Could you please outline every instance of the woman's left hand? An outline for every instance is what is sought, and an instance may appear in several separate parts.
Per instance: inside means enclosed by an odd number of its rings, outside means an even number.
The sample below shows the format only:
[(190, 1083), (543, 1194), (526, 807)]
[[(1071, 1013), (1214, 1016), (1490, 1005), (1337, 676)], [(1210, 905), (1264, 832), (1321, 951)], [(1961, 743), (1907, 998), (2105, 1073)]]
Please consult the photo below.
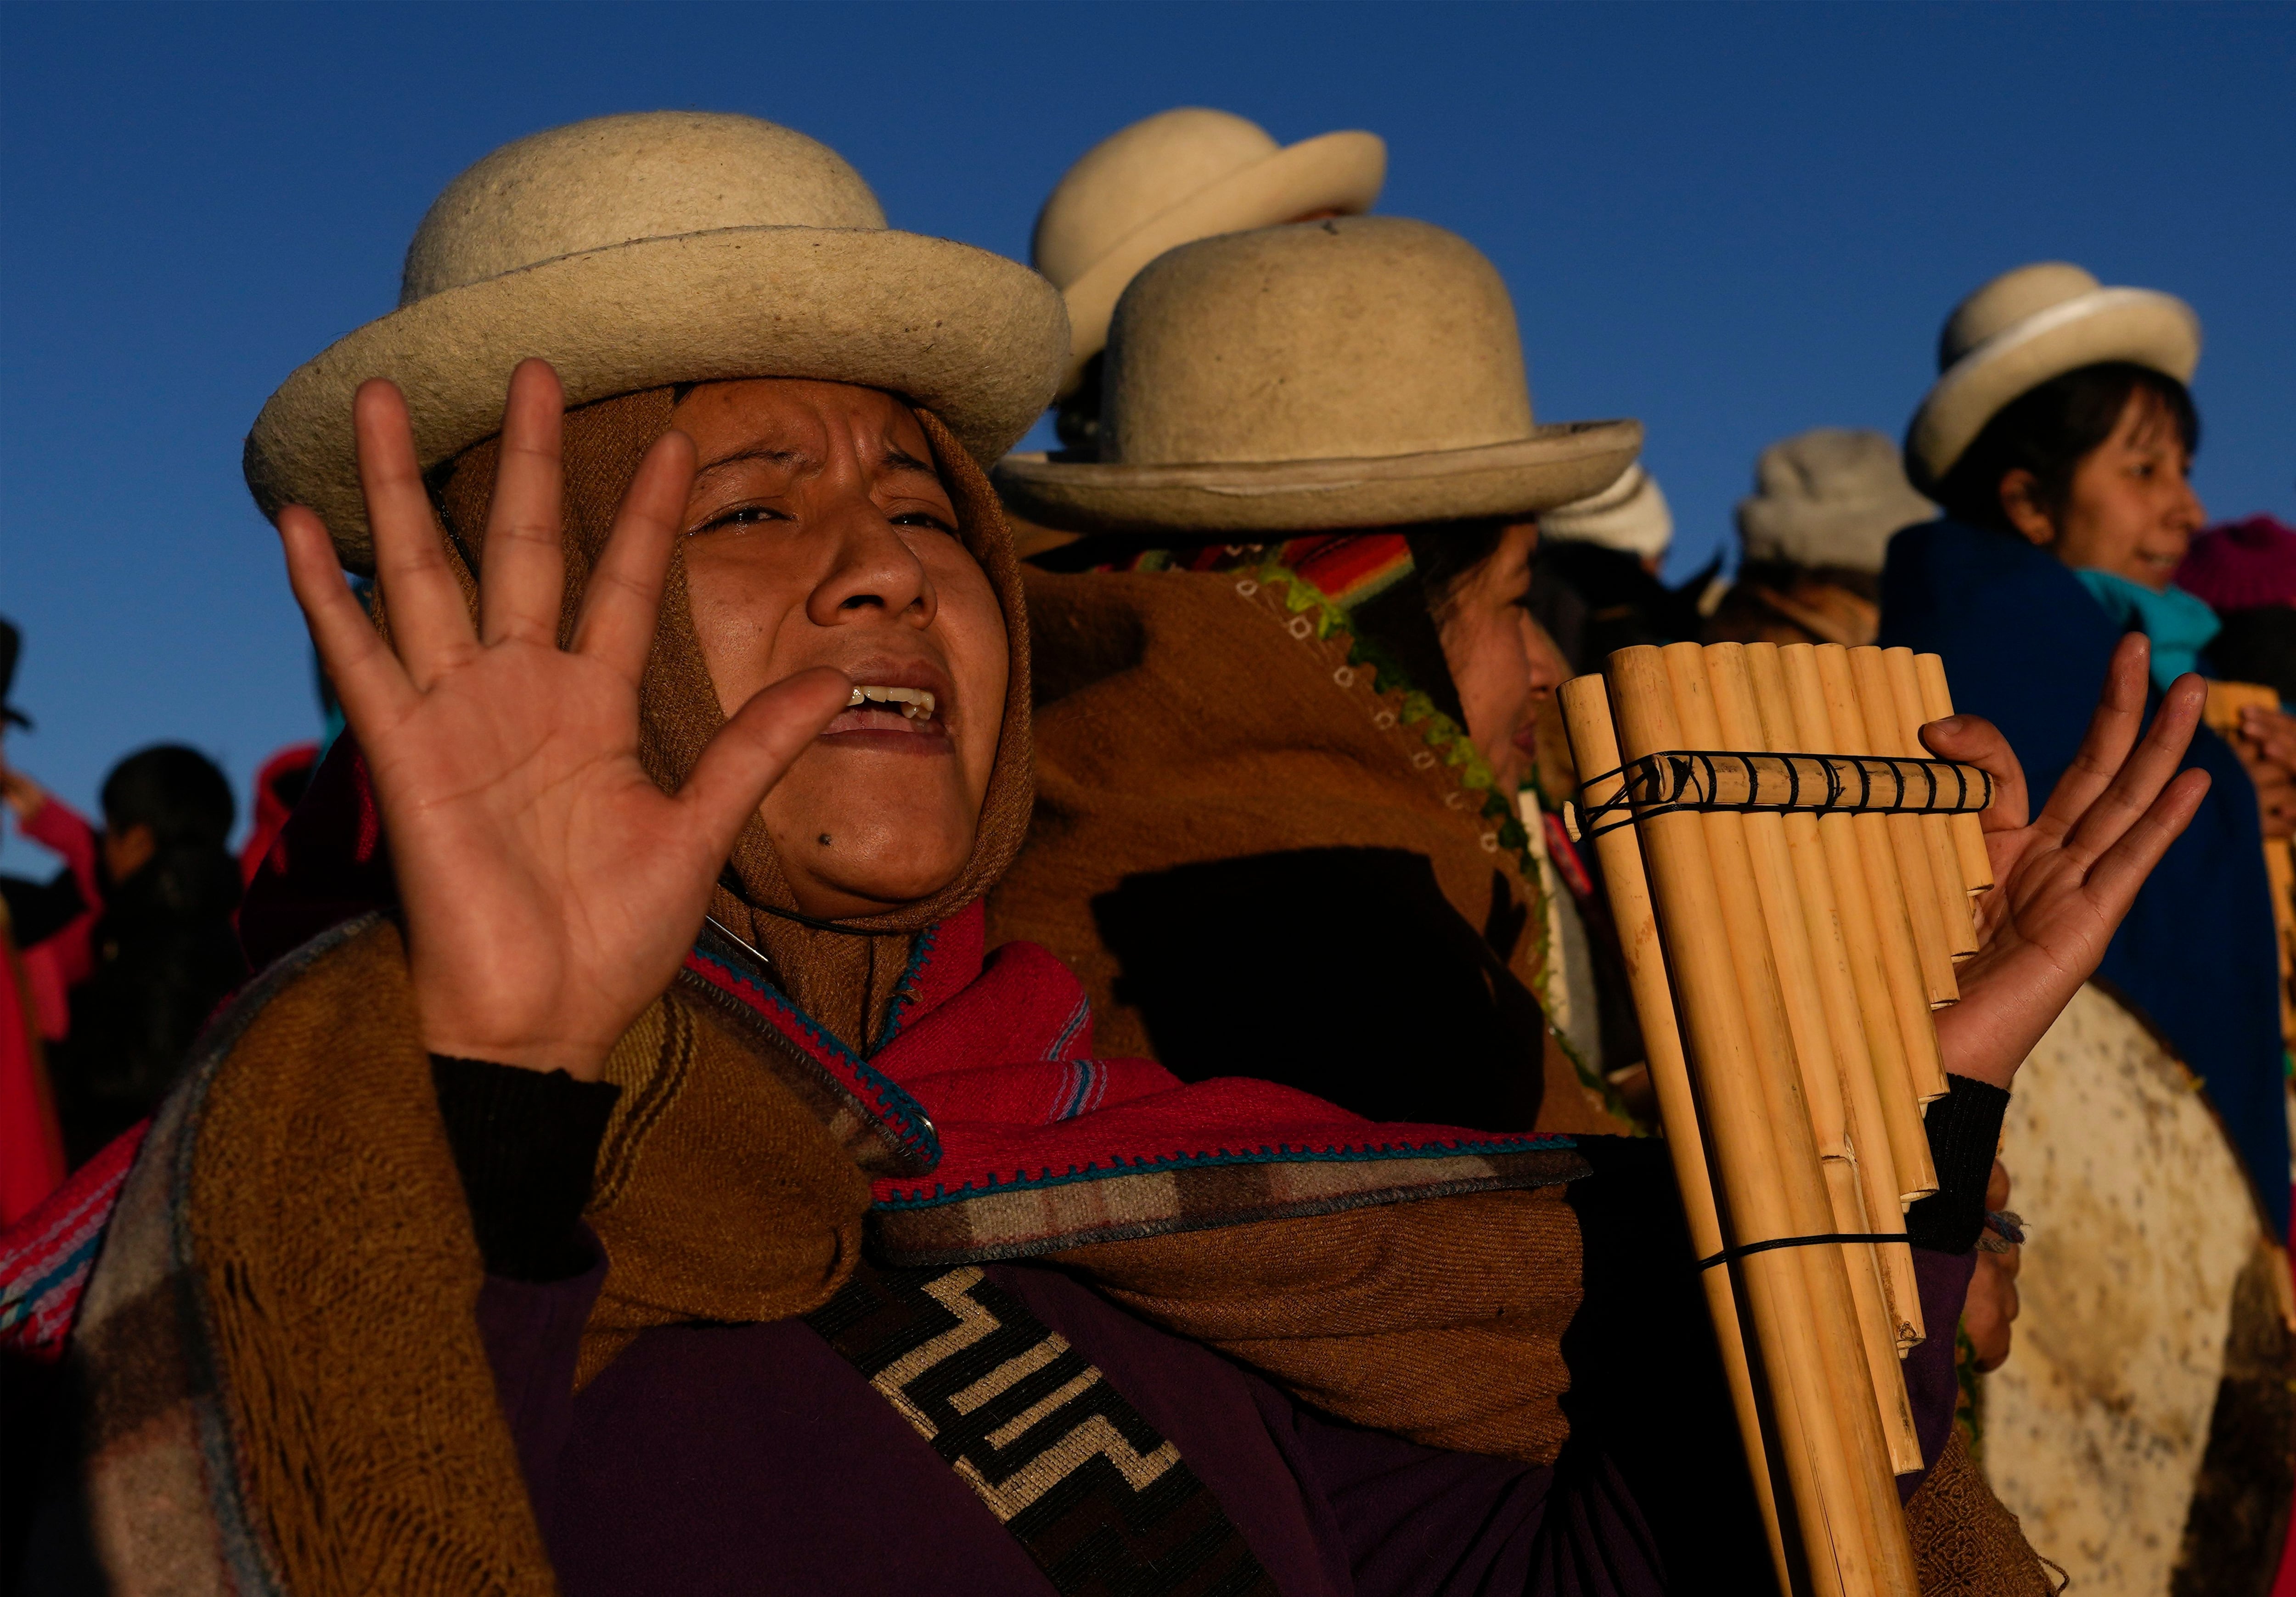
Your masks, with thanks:
[[(1963, 1312), (1962, 1329), (1970, 1339), (1977, 1370), (1981, 1373), (1990, 1372), (2006, 1361), (2012, 1348), (2013, 1323), (2021, 1309), (2016, 1281), (2021, 1267), (2021, 1248), (1988, 1233), (1991, 1245), (1980, 1245)], [(1997, 1214), (2007, 1210), (2011, 1188), (2007, 1172), (1997, 1159), (1992, 1167), (1985, 1199), (1987, 1209)]]
[(2149, 646), (2141, 634), (2131, 634), (2115, 651), (2095, 713), (2076, 757), (2038, 816), (2030, 819), (2022, 770), (1999, 730), (1979, 717), (1962, 715), (1923, 726), (1923, 740), (1937, 757), (1977, 766), (1995, 778), (1995, 800), (1982, 818), (1997, 885), (1975, 904), (1980, 946), (1958, 973), (1962, 1000), (1937, 1013), (1939, 1041), (1948, 1071), (2006, 1088), (2027, 1055), (2097, 966), (2144, 880), (2194, 815), (2210, 785), (2206, 772), (2177, 770), (2200, 717), (2206, 690), (2197, 676), (2178, 678), (2140, 741), (2146, 695)]

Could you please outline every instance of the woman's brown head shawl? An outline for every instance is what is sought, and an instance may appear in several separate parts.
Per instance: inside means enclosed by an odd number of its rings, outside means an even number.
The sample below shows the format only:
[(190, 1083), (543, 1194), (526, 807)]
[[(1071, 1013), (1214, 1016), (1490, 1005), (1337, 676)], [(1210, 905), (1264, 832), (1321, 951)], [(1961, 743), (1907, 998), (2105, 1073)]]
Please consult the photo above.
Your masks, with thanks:
[[(797, 905), (764, 825), (753, 816), (740, 834), (709, 912), (719, 923), (771, 959), (775, 980), (801, 1009), (856, 1051), (865, 1052), (878, 1040), (908, 963), (914, 936), (978, 899), (1004, 872), (1024, 839), (1030, 805), (1029, 647), (1018, 566), (998, 500), (970, 455), (930, 411), (915, 409), (956, 512), (960, 536), (990, 582), (1004, 619), (1009, 654), (1008, 684), (999, 742), (971, 856), (955, 879), (933, 897), (886, 913), (838, 922), (832, 930), (796, 919)], [(667, 387), (631, 393), (570, 411), (565, 417), (563, 524), (567, 571), (560, 640), (565, 643), (620, 500), (647, 449), (668, 429), (676, 393)], [(693, 629), (682, 548), (672, 551), (653, 646), (640, 690), (640, 758), (664, 790), (676, 790), (726, 719)], [(492, 438), (464, 452), (434, 478), (434, 496), (464, 578), (478, 568), (500, 442)]]

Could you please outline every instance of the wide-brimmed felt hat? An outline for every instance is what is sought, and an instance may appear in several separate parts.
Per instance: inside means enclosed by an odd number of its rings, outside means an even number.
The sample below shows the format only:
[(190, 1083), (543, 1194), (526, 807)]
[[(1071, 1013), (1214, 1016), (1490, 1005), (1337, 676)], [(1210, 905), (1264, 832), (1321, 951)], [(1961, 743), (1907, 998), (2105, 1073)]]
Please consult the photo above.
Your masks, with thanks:
[(874, 193), (842, 157), (806, 135), (751, 117), (690, 111), (603, 117), (535, 135), (495, 151), (452, 182), (425, 216), (406, 254), (399, 309), (349, 333), (295, 372), (263, 407), (245, 444), (245, 476), (265, 513), (305, 503), (324, 518), (346, 566), (367, 569), (372, 555), (356, 471), (349, 401), (360, 381), (387, 376), (405, 391), (424, 471), (496, 432), (509, 375), (521, 359), (540, 356), (556, 367), (570, 406), (667, 383), (763, 377), (827, 379), (892, 390), (934, 412), (984, 465), (1012, 446), (1051, 399), (1069, 345), (1058, 292), (1029, 267), (969, 245), (889, 229)]
[(1103, 374), (1100, 462), (1070, 462), (1038, 455), (1010, 455), (996, 469), (998, 487), (1021, 513), (1049, 527), (1111, 532), (1269, 534), (1535, 513), (1605, 488), (1635, 460), (1643, 435), (1636, 421), (1536, 424), (1513, 309), (1496, 269), (1465, 240), (1425, 222), (1351, 217), (1206, 239), (1167, 253), (1137, 276), (1117, 307)]
[(1063, 293), (1071, 323), (1070, 356), (1059, 392), (1072, 392), (1091, 357), (1103, 350), (1114, 306), (1135, 274), (1164, 251), (1201, 238), (1278, 225), (1322, 212), (1360, 213), (1374, 203), (1383, 183), (1387, 158), (1383, 141), (1366, 131), (1334, 132), (1282, 147), (1256, 123), (1227, 112), (1190, 106), (1159, 113), (1121, 129), (1086, 152), (1063, 175), (1041, 211), (1032, 240), (1032, 261)]
[(1761, 452), (1756, 466), (1756, 493), (1738, 503), (1735, 516), (1748, 561), (1880, 573), (1889, 540), (1901, 528), (1934, 518), (1938, 508), (1911, 487), (1902, 466), (1898, 449), (1884, 434), (1868, 430), (1818, 428), (1775, 442)]
[(1939, 356), (1940, 375), (1923, 401), (1907, 429), (1904, 452), (1906, 472), (1915, 488), (1932, 493), (1992, 418), (2011, 402), (2046, 381), (2087, 365), (2114, 362), (2133, 363), (2187, 383), (2198, 364), (2202, 340), (2199, 320), (2190, 307), (2172, 295), (2147, 289), (2104, 286), (2089, 272), (2067, 262), (2040, 262), (2022, 266), (1991, 279), (1960, 303), (1941, 331)]
[(1647, 559), (1661, 557), (1669, 546), (1674, 528), (1669, 507), (1658, 484), (1639, 463), (1630, 466), (1615, 482), (1595, 494), (1541, 513), (1539, 520), (1543, 540), (1589, 544)]

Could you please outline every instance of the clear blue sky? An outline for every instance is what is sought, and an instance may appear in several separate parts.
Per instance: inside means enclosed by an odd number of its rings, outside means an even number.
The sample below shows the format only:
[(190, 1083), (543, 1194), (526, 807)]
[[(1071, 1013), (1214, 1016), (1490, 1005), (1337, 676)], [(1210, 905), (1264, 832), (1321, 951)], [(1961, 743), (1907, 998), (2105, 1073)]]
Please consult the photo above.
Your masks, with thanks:
[(308, 652), (269, 536), (239, 480), (241, 438), (270, 389), (332, 338), (391, 307), (404, 244), (431, 197), (458, 169), (515, 135), (599, 113), (676, 106), (744, 111), (786, 122), (841, 150), (876, 187), (894, 224), (1023, 257), (1035, 210), (1070, 160), (1126, 121), (1184, 102), (1246, 113), (1284, 141), (1354, 126), (1382, 134), (1392, 156), (1382, 209), (1453, 227), (1496, 259), (1516, 295), (1538, 412), (1546, 419), (1637, 415), (1678, 520), (1677, 575), (1717, 548), (1764, 443), (1817, 423), (1901, 428), (1931, 373), (1937, 328), (1962, 293), (2011, 265), (2054, 257), (2191, 300), (2208, 331), (2196, 387), (2207, 431), (2197, 481), (2212, 512), (2296, 512), (2296, 7), (1780, 5), (737, 5), (49, 4), (0, 4), (0, 606), (28, 635), (16, 697), (41, 723), (9, 756), (83, 806), (119, 755), (162, 737), (191, 741), (221, 759), (241, 789), (269, 750), (316, 727)]

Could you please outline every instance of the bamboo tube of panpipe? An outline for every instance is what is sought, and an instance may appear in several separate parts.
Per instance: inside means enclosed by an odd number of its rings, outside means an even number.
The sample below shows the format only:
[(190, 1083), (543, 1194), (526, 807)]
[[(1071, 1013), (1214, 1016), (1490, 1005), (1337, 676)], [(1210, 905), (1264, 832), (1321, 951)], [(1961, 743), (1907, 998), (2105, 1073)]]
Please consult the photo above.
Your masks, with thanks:
[[(1919, 815), (1891, 814), (1883, 817), (1906, 899), (1928, 1003), (1934, 1008), (1958, 1000), (1958, 991), (1939, 902)], [(1867, 753), (1889, 756), (1901, 753), (1896, 702), (1880, 648), (1866, 645), (1848, 651), (1860, 711), (1864, 716)]]
[[(1992, 887), (1993, 876), (1980, 819), (1973, 815), (1951, 816), (1949, 824), (1961, 865), (1962, 880), (1972, 896)], [(1945, 719), (1956, 714), (1941, 657), (1932, 652), (1915, 656), (1915, 672), (1921, 692), (1924, 722)]]
[[(1930, 1009), (1930, 994), (1916, 945), (1911, 909), (1884, 816), (1868, 812), (1852, 815), (1852, 830), (1864, 862), (1891, 999), (1896, 1010), (1908, 1076), (1917, 1105), (1943, 1095), (1947, 1088)], [(1873, 752), (1855, 684), (1849, 650), (1839, 644), (1815, 645), (1817, 671), (1835, 744), (1829, 751), (1868, 756)]]
[[(1776, 961), (1774, 956), (1750, 833), (1757, 815), (1715, 810), (1697, 815), (1706, 834), (1710, 864), (1751, 1046), (1750, 1086), (1767, 1110), (1774, 1163), (1792, 1236), (1824, 1235), (1833, 1226)], [(1866, 1353), (1840, 1246), (1822, 1245), (1784, 1249), (1799, 1258), (1824, 1386), (1833, 1403), (1846, 1463), (1851, 1521), (1829, 1519), (1839, 1552), (1856, 1539), (1877, 1591), (1916, 1593), (1917, 1581)], [(1718, 748), (1724, 743), (1702, 647), (1685, 642), (1660, 651), (1679, 725), (1693, 747)]]
[[(1811, 924), (1787, 832), (1788, 822), (1811, 823), (1809, 815), (1753, 812), (1741, 817), (1763, 922), (1767, 932), (1814, 1152), (1821, 1161), (1819, 1194), (1831, 1231), (1851, 1234), (1868, 1233), (1851, 1155), (1848, 1115), (1819, 969), (1820, 938)], [(1923, 1458), (1898, 1361), (1897, 1328), (1886, 1305), (1874, 1247), (1863, 1241), (1835, 1244), (1879, 1429), (1878, 1436), (1893, 1474), (1922, 1469)], [(1742, 644), (1725, 642), (1702, 651), (1719, 749), (1740, 750), (1768, 746)], [(1796, 1157), (1783, 1136), (1782, 1158)]]
[[(1629, 991), (1644, 1040), (1646, 1061), (1696, 1256), (1710, 1257), (1726, 1247), (1715, 1190), (1640, 850), (1633, 827), (1605, 830), (1593, 839), (1626, 966)], [(1719, 1267), (1700, 1272), (1782, 1595), (1795, 1591), (1738, 1303), (1729, 1271)], [(1559, 695), (1575, 764), (1581, 772), (1615, 773), (1622, 765), (1603, 678), (1591, 674), (1563, 684)], [(1622, 777), (1612, 775), (1586, 785), (1582, 801), (1595, 806), (1613, 800), (1624, 785)]]
[[(1695, 1061), (1699, 1105), (1733, 1243), (1793, 1235), (1726, 927), (1700, 814), (1678, 811), (1636, 822), (1690, 1060)], [(1861, 1596), (1875, 1587), (1861, 1495), (1854, 1483), (1816, 1343), (1806, 1277), (1791, 1248), (1742, 1257), (1733, 1271), (1751, 1323), (1754, 1352), (1775, 1417), (1776, 1452), (1814, 1591)], [(1612, 701), (1624, 752), (1629, 759), (1683, 747), (1663, 662), (1656, 647), (1618, 651), (1609, 659)]]
[[(1928, 814), (1919, 817), (1950, 956), (1956, 962), (1973, 955), (1979, 945), (1969, 896), (1961, 877), (1960, 864), (1946, 814)], [(1896, 708), (1895, 725), (1898, 743), (1906, 758), (1935, 758), (1920, 741), (1919, 729), (1926, 719), (1912, 651), (1901, 646), (1882, 651), (1882, 664)]]
[[(1920, 1001), (1909, 948), (1910, 933), (1901, 928), (1894, 977), (1891, 942), (1883, 934), (1883, 917), (1860, 818), (1845, 814), (1817, 816), (1818, 831), (1839, 908), (1878, 1100), (1881, 1130), (1890, 1151), (1898, 1187), (1899, 1224), (1904, 1205), (1937, 1190), (1935, 1174), (1911, 1072), (1901, 1016), (1910, 1009), (1933, 1039), (1927, 1005)], [(1816, 647), (1794, 643), (1779, 649), (1799, 744), (1825, 752), (1844, 747), (1832, 725)], [(1901, 1321), (1923, 1330), (1917, 1298), (1908, 1295), (1893, 1298)]]
[[(1862, 1209), (1861, 1224), (1842, 1229), (1903, 1235), (1903, 1193), (1858, 993), (1849, 933), (1817, 815), (1789, 815), (1783, 819), (1808, 925), (1832, 1045), (1845, 1101), (1846, 1124)], [(1765, 740), (1772, 749), (1806, 746), (1797, 726), (1779, 645), (1757, 643), (1746, 648), (1746, 662)], [(1899, 1241), (1873, 1248), (1892, 1321), (1894, 1341), (1900, 1351), (1922, 1340), (1923, 1321), (1908, 1244)], [(1895, 1017), (1884, 1000), (1877, 1011), (1883, 1043), (1896, 1046)], [(1909, 1135), (1922, 1133), (1909, 1088), (1900, 1094)], [(1879, 995), (1886, 989), (1874, 960), (1870, 982)], [(1837, 835), (1847, 831), (1846, 815), (1834, 825)]]

